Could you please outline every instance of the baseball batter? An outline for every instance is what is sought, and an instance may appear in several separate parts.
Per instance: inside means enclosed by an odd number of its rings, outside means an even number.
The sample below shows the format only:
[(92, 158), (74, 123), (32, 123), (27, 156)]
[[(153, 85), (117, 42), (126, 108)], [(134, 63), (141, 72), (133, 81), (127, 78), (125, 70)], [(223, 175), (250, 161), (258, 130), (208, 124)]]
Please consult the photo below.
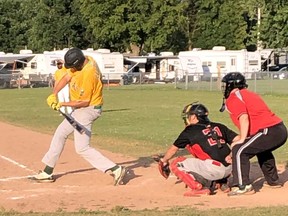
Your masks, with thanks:
[[(58, 60), (57, 61), (57, 68), (58, 68), (55, 72), (54, 76), (55, 80), (55, 85), (56, 87), (58, 83), (63, 77), (67, 72), (67, 70), (64, 66), (63, 68), (64, 61), (60, 59)], [(59, 103), (64, 102), (69, 102), (70, 100), (69, 88), (69, 84), (66, 84), (58, 93), (57, 95)], [(70, 114), (71, 114), (73, 110), (72, 107), (68, 106), (63, 106), (59, 108), (63, 113)]]
[[(93, 122), (101, 116), (103, 103), (102, 86), (101, 74), (95, 61), (90, 56), (84, 56), (83, 52), (78, 48), (70, 48), (64, 56), (65, 67), (69, 69), (67, 74), (59, 81), (52, 94), (47, 99), (47, 103), (53, 110), (58, 110), (63, 106), (69, 106), (75, 108), (71, 115), (76, 121), (85, 126), (87, 130), (91, 132)], [(55, 180), (53, 177), (53, 170), (64, 148), (68, 135), (74, 132), (74, 141), (76, 152), (89, 162), (95, 168), (103, 172), (111, 172), (114, 177), (114, 185), (120, 184), (126, 172), (126, 168), (118, 165), (90, 146), (90, 142), (91, 134), (81, 134), (76, 130), (72, 126), (65, 118), (55, 131), (49, 150), (43, 158), (42, 161), (46, 166), (39, 174), (34, 176), (34, 179), (40, 182), (51, 182)], [(71, 101), (67, 102), (58, 102), (57, 97), (56, 96), (63, 87), (69, 83), (70, 85), (70, 95)]]
[(223, 124), (212, 122), (208, 119), (208, 109), (203, 104), (193, 103), (186, 106), (182, 112), (182, 116), (186, 127), (180, 134), (172, 146), (168, 150), (163, 158), (159, 161), (159, 169), (161, 174), (161, 169), (166, 166), (171, 158), (175, 155), (178, 150), (186, 148), (193, 156), (193, 158), (177, 157), (170, 165), (170, 170), (191, 189), (183, 195), (190, 196), (209, 195), (215, 191), (215, 183), (221, 183), (220, 188), (223, 192), (228, 192), (229, 188), (227, 184), (227, 179), (231, 173), (232, 166), (226, 161), (230, 161), (229, 155), (231, 151), (229, 145), (231, 143), (239, 138), (236, 133), (228, 128)]
[[(271, 152), (283, 145), (287, 139), (287, 130), (282, 120), (271, 111), (259, 95), (248, 90), (245, 77), (241, 73), (233, 72), (224, 76), (222, 80), (224, 97), (222, 107), (228, 111), (233, 122), (239, 129), (240, 139), (232, 143), (232, 162), (233, 188), (228, 194), (229, 196), (233, 196), (245, 194), (253, 194), (255, 192), (249, 178), (250, 164), (250, 159), (255, 156), (257, 156), (258, 162), (266, 180), (268, 186), (275, 187), (281, 187), (278, 175), (274, 156)], [(222, 108), (220, 111), (224, 111)]]

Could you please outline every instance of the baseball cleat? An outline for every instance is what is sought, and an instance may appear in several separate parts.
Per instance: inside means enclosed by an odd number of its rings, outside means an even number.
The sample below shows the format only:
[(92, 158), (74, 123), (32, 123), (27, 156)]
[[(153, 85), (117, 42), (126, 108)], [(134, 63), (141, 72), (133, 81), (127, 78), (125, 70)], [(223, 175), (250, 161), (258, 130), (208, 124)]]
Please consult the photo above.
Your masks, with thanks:
[(112, 171), (114, 178), (114, 186), (119, 185), (121, 182), (122, 184), (122, 181), (126, 173), (126, 168), (122, 166), (119, 166), (118, 170), (117, 168), (113, 173)]
[(250, 184), (248, 185), (242, 186), (241, 188), (239, 187), (235, 187), (231, 188), (231, 191), (227, 193), (229, 194), (226, 195), (231, 196), (246, 195), (251, 195), (255, 193), (255, 190), (254, 190), (252, 185)]
[(216, 190), (220, 189), (220, 191), (222, 191), (224, 193), (228, 193), (230, 190), (230, 186), (229, 188), (228, 184), (224, 183), (216, 183)]
[(275, 189), (283, 187), (283, 186), (284, 185), (279, 182), (278, 181), (274, 183), (270, 184), (269, 185), (267, 181), (266, 180), (263, 184), (263, 187), (271, 188)]
[(43, 171), (39, 171), (39, 173), (38, 174), (28, 178), (29, 179), (35, 181), (39, 183), (50, 183), (55, 181), (55, 180), (52, 175), (51, 173), (50, 175)]

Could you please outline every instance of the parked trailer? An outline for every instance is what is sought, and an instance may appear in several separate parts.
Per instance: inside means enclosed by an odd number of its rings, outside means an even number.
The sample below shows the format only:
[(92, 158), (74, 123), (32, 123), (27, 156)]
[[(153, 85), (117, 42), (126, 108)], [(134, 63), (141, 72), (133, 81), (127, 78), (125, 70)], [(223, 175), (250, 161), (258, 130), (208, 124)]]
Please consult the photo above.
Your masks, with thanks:
[(54, 74), (57, 69), (56, 62), (57, 59), (63, 59), (65, 52), (61, 51), (57, 51), (51, 52), (46, 51), (42, 54), (35, 54), (35, 57), (28, 62), (27, 63), (26, 67), (20, 70), (21, 74), (22, 74), (24, 79), (29, 80), (29, 83), (30, 87), (37, 87), (48, 86), (50, 77)]
[[(55, 72), (57, 69), (56, 60), (60, 59), (64, 60), (64, 56), (68, 49), (52, 51), (46, 51), (42, 54), (34, 54), (34, 58), (27, 62), (27, 65), (20, 71), (25, 79), (29, 80), (31, 87), (38, 86), (48, 86), (49, 77), (54, 76)], [(109, 79), (110, 82), (120, 82), (122, 78), (121, 76), (123, 73), (123, 55), (119, 53), (110, 53), (110, 51), (105, 49), (95, 50), (87, 49), (89, 50), (82, 50), (84, 55), (88, 55), (92, 57), (96, 61), (103, 76), (104, 81)]]
[(161, 52), (159, 56), (151, 54), (147, 56), (134, 56), (124, 55), (124, 64), (128, 70), (123, 74), (124, 84), (134, 83), (159, 82), (170, 82), (175, 80), (175, 72), (179, 66), (180, 62), (177, 56), (174, 56), (172, 52)]
[(33, 59), (35, 55), (34, 54), (33, 55), (31, 50), (21, 50), (19, 54), (8, 53), (6, 54), (3, 52), (0, 53), (0, 88), (23, 87), (29, 85), (29, 80), (23, 78), (23, 76), (20, 71), (22, 69), (26, 67), (27, 63)]
[(182, 79), (182, 80), (186, 79), (189, 81), (199, 81), (199, 79), (205, 79), (205, 75), (207, 74), (208, 79), (210, 75), (209, 70), (206, 66), (202, 66), (202, 63), (199, 57), (195, 56), (191, 56), (187, 55), (188, 56), (183, 55), (179, 56), (179, 65), (177, 69), (177, 73), (180, 80)]
[(94, 51), (88, 50), (83, 50), (83, 54), (90, 56), (96, 61), (101, 72), (103, 77), (103, 82), (108, 83), (120, 83), (124, 70), (124, 63), (123, 56), (121, 53), (117, 52), (110, 52), (110, 50), (106, 49), (99, 49)]
[(179, 52), (179, 58), (196, 57), (200, 59), (202, 66), (202, 71), (201, 68), (199, 72), (203, 77), (205, 72), (206, 77), (209, 73), (211, 77), (214, 78), (222, 77), (229, 72), (236, 71), (245, 74), (247, 79), (252, 78), (252, 74), (261, 70), (261, 56), (260, 51), (250, 52), (245, 49), (239, 50), (226, 50), (225, 47), (215, 47), (211, 50), (207, 50), (195, 49), (191, 51), (183, 51)]

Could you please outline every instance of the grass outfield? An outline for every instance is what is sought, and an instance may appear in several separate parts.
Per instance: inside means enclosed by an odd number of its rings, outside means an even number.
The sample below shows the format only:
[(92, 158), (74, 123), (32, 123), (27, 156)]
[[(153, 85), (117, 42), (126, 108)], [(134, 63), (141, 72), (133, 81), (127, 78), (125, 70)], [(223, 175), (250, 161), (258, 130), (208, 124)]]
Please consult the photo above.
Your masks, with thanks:
[[(204, 91), (177, 89), (172, 85), (144, 85), (138, 86), (133, 85), (125, 86), (105, 88), (104, 93), (104, 111), (102, 117), (95, 122), (93, 130), (92, 145), (114, 152), (125, 154), (136, 157), (145, 157), (157, 153), (163, 153), (171, 145), (183, 128), (183, 122), (180, 116), (183, 108), (186, 104), (196, 101), (198, 101), (206, 105), (210, 111), (210, 120), (221, 122), (236, 130), (234, 126), (231, 122), (227, 113), (220, 113), (219, 109), (222, 103), (222, 93), (219, 91)], [(3, 103), (0, 107), (0, 121), (6, 122), (16, 125), (52, 135), (57, 126), (64, 119), (57, 112), (52, 110), (47, 106), (46, 101), (47, 96), (51, 93), (51, 89), (47, 88), (38, 88), (34, 89), (8, 89), (0, 90), (0, 99)], [(107, 213), (96, 212), (92, 213), (87, 212), (69, 213), (69, 215), (160, 215), (219, 215), (223, 216), (230, 215), (285, 215), (288, 209), (288, 207), (277, 207), (264, 209), (262, 208), (248, 209), (231, 209), (207, 211), (203, 212), (197, 210), (185, 209), (172, 209), (166, 212), (150, 211), (135, 212), (128, 210), (117, 210)], [(263, 98), (274, 112), (282, 118), (286, 122), (288, 118), (287, 105), (288, 94), (271, 94), (263, 94)], [(287, 158), (287, 145), (274, 152), (278, 162), (286, 162)], [(63, 212), (52, 214), (44, 214), (30, 213), (25, 215), (68, 215)], [(0, 215), (21, 215), (14, 212), (6, 212), (2, 214), (0, 208)]]

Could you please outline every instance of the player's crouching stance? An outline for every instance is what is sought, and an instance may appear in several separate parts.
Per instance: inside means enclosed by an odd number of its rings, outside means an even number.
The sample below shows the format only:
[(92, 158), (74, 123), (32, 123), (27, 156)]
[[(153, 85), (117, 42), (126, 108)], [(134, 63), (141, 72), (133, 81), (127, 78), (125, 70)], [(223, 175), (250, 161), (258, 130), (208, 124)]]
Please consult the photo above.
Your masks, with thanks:
[(278, 188), (282, 186), (277, 172), (276, 161), (272, 152), (284, 145), (287, 139), (287, 129), (282, 119), (272, 112), (263, 99), (257, 93), (247, 90), (248, 86), (244, 75), (238, 72), (231, 72), (222, 77), (223, 102), (221, 112), (227, 110), (232, 121), (239, 130), (239, 139), (234, 141), (231, 145), (232, 149), (232, 174), (233, 178), (231, 191), (227, 196), (235, 196), (255, 193), (249, 177), (250, 169), (250, 159), (256, 156), (260, 167), (267, 183), (263, 185), (274, 188)]
[[(238, 138), (237, 134), (222, 124), (213, 122), (208, 119), (208, 110), (204, 105), (197, 103), (193, 103), (184, 107), (182, 115), (185, 125), (185, 129), (180, 134), (172, 146), (167, 151), (163, 158), (161, 158), (158, 165), (160, 173), (167, 179), (171, 171), (184, 183), (188, 186), (190, 190), (184, 193), (184, 196), (193, 196), (210, 195), (214, 193), (216, 189), (220, 189), (224, 192), (228, 192), (229, 188), (227, 184), (227, 179), (231, 173), (232, 167), (228, 162), (231, 161), (229, 144)], [(190, 158), (178, 157), (170, 163), (169, 162), (179, 149), (183, 149), (185, 148), (194, 156)]]

